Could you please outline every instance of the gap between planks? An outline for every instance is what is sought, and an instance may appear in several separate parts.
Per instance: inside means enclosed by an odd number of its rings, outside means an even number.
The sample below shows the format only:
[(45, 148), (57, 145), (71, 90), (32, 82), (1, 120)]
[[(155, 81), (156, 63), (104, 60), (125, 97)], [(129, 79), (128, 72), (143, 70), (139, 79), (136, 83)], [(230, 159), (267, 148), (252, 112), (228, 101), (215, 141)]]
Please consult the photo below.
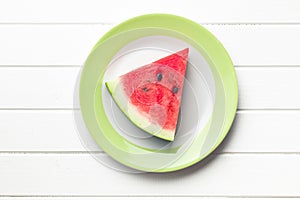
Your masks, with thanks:
[[(112, 26), (116, 26), (120, 23), (108, 22), (0, 22), (0, 26), (8, 26), (6, 25), (13, 26), (21, 26), (26, 25), (30, 26), (34, 25), (39, 26), (45, 26), (43, 25), (50, 26), (69, 26), (78, 25), (82, 26), (87, 25), (85, 26), (94, 25)], [(281, 26), (300, 25), (300, 22), (250, 22), (244, 22), (240, 23), (236, 22), (200, 22), (194, 21), (200, 25), (204, 25), (212, 26), (216, 25), (217, 26), (245, 26), (243, 25), (250, 26), (258, 26), (279, 25)]]
[[(256, 109), (258, 108), (252, 109), (247, 109), (241, 108), (243, 109), (237, 109), (236, 113), (243, 113), (252, 112), (250, 113), (257, 112), (264, 112), (262, 113), (269, 112), (300, 112), (300, 108), (262, 108)], [(0, 108), (0, 112), (3, 111), (80, 111), (80, 108)]]
[[(1, 65), (0, 63), (0, 68), (40, 68), (56, 68), (54, 69), (61, 68), (80, 68), (84, 66), (82, 65)], [(300, 65), (234, 65), (235, 68), (249, 68), (249, 69), (253, 68), (258, 69), (256, 68), (263, 69), (276, 68), (276, 69), (280, 68), (281, 69), (289, 69), (300, 68)]]
[(0, 195), (0, 198), (27, 198), (31, 197), (36, 198), (85, 198), (120, 198), (124, 199), (131, 198), (160, 198), (158, 197), (166, 198), (170, 197), (175, 198), (198, 198), (196, 197), (203, 198), (231, 198), (238, 199), (240, 198), (245, 199), (249, 198), (250, 199), (270, 199), (268, 198), (277, 199), (296, 199), (300, 198), (300, 196), (279, 196), (259, 195), (208, 195)]
[[(0, 156), (3, 155), (8, 155), (12, 154), (19, 155), (23, 155), (21, 154), (28, 155), (33, 154), (38, 155), (42, 154), (55, 155), (60, 154), (64, 155), (73, 154), (105, 154), (105, 152), (101, 151), (0, 151)], [(300, 152), (217, 152), (217, 151), (213, 153), (212, 152), (211, 156), (224, 155), (300, 155)]]

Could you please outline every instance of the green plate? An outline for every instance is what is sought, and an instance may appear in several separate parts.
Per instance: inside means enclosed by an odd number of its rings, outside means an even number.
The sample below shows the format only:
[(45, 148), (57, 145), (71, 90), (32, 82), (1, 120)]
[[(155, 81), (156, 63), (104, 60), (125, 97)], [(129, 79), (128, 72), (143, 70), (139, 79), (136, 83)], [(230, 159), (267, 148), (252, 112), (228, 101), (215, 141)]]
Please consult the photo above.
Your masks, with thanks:
[[(80, 105), (83, 118), (88, 129), (94, 140), (106, 153), (119, 162), (134, 169), (151, 172), (169, 172), (185, 168), (199, 162), (216, 149), (226, 136), (232, 124), (236, 111), (238, 99), (238, 92), (237, 81), (234, 68), (230, 58), (221, 43), (209, 32), (197, 23), (178, 16), (162, 14), (151, 14), (137, 17), (124, 22), (111, 30), (100, 39), (93, 49), (85, 62), (80, 81)], [(164, 143), (160, 146), (150, 145), (132, 140), (120, 132), (118, 119), (114, 121), (112, 117), (114, 108), (109, 106), (111, 101), (104, 86), (105, 80), (109, 79), (109, 71), (117, 66), (115, 61), (134, 52), (143, 50), (143, 45), (147, 45), (144, 49), (149, 49), (149, 40), (155, 43), (155, 39), (163, 41), (151, 47), (156, 51), (162, 48), (170, 52), (176, 51), (176, 47), (187, 45), (191, 48), (191, 59), (189, 63), (190, 73), (187, 77), (187, 82), (196, 97), (191, 97), (187, 93), (184, 97), (187, 110), (190, 101), (199, 102), (199, 105), (206, 105), (202, 102), (201, 79), (208, 82), (208, 90), (211, 94), (212, 108), (206, 117), (198, 117), (192, 129), (191, 133), (172, 143)], [(196, 113), (182, 115), (182, 127), (189, 127), (191, 118)], [(201, 116), (201, 109), (206, 107), (200, 106), (197, 113)], [(151, 138), (148, 143), (153, 143), (158, 140)], [(175, 41), (174, 44), (167, 45), (167, 41)], [(128, 130), (134, 135), (134, 127)], [(185, 105), (181, 107), (184, 113)], [(126, 122), (121, 125), (126, 127)]]

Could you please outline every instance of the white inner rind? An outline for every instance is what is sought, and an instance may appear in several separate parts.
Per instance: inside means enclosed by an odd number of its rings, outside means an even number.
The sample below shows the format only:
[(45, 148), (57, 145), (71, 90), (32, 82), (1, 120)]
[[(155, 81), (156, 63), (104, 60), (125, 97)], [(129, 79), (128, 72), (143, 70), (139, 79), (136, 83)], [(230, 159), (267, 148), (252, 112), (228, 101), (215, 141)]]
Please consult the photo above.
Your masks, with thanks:
[(140, 112), (132, 103), (131, 105), (129, 97), (125, 94), (124, 87), (120, 80), (120, 78), (116, 78), (116, 79), (112, 81), (106, 82), (106, 85), (116, 103), (122, 111), (136, 126), (149, 133), (163, 139), (172, 141), (174, 140), (175, 132), (177, 130), (170, 130), (164, 129), (158, 124), (156, 124), (150, 121), (150, 116), (146, 114), (148, 113)]

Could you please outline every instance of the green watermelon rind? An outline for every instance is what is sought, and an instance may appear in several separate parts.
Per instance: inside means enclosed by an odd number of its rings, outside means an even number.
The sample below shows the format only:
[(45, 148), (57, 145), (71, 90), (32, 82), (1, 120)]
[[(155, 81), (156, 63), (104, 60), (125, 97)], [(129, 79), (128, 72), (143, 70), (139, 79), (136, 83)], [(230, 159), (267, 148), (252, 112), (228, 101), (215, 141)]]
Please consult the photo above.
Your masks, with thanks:
[[(116, 79), (111, 81), (105, 82), (105, 84), (109, 92), (117, 105), (123, 113), (131, 122), (144, 131), (150, 134), (165, 140), (169, 141), (173, 141), (175, 136), (175, 131), (177, 130), (167, 130), (157, 125), (156, 126), (152, 124), (149, 120), (138, 111), (137, 110), (134, 105), (131, 104), (129, 99), (125, 94), (124, 90), (122, 89), (122, 85), (120, 80), (121, 79), (117, 78)], [(127, 104), (127, 107), (122, 106)], [(122, 100), (122, 102), (119, 101)]]

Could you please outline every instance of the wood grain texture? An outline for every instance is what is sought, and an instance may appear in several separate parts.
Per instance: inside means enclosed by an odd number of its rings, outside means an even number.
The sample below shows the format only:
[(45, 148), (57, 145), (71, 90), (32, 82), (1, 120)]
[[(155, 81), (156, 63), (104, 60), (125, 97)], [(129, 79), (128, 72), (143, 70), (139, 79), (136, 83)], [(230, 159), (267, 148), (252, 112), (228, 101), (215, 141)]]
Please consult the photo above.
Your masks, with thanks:
[[(0, 47), (1, 61), (0, 65), (82, 65), (93, 46), (103, 34), (113, 27), (113, 25), (0, 25)], [(204, 26), (217, 37), (227, 50), (235, 65), (299, 65), (300, 61), (300, 57), (298, 53), (300, 50), (300, 42), (299, 38), (300, 32), (300, 25), (206, 25)]]
[[(74, 108), (74, 93), (78, 80), (80, 69), (79, 67), (0, 67), (0, 90), (2, 93), (0, 100), (0, 108), (4, 109), (17, 108), (26, 109), (38, 109), (42, 108), (51, 109), (70, 109)], [(296, 91), (300, 90), (300, 67), (236, 67), (239, 89), (239, 109), (300, 109), (300, 93)]]
[(192, 0), (181, 1), (179, 0), (167, 0), (163, 1), (155, 0), (150, 1), (130, 0), (121, 1), (115, 0), (106, 1), (106, 2), (94, 0), (67, 0), (61, 1), (57, 0), (47, 1), (29, 0), (25, 2), (21, 0), (13, 0), (9, 1), (0, 1), (0, 23), (107, 23), (118, 22), (139, 15), (150, 13), (167, 13), (179, 15), (204, 23), (300, 23), (299, 11), (300, 7), (299, 1), (295, 0), (247, 0), (242, 2), (238, 0), (230, 0), (226, 1), (216, 0), (196, 2)]
[[(18, 110), (9, 110), (7, 111), (0, 111), (0, 152), (16, 152), (20, 153), (24, 152), (37, 153), (41, 152), (82, 153), (88, 151), (99, 151), (99, 149), (94, 147), (94, 144), (85, 139), (86, 132), (77, 132), (77, 127), (74, 120), (74, 111), (76, 115), (81, 111), (49, 110), (26, 110), (22, 111)], [(238, 111), (234, 124), (223, 145), (217, 152), (222, 153), (273, 153), (291, 153), (300, 152), (300, 126), (298, 122), (300, 118), (300, 111)]]
[(95, 160), (89, 155), (56, 155), (46, 154), (38, 155), (2, 154), (0, 157), (0, 176), (2, 181), (0, 183), (0, 194), (5, 195), (104, 195), (141, 195), (146, 196), (169, 195), (174, 196), (179, 195), (196, 196), (210, 195), (221, 196), (282, 196), (289, 197), (300, 196), (299, 186), (300, 184), (300, 155), (222, 155), (212, 156), (210, 161), (205, 164), (197, 165), (182, 171), (176, 173), (158, 174), (131, 174), (118, 172), (102, 165)]

